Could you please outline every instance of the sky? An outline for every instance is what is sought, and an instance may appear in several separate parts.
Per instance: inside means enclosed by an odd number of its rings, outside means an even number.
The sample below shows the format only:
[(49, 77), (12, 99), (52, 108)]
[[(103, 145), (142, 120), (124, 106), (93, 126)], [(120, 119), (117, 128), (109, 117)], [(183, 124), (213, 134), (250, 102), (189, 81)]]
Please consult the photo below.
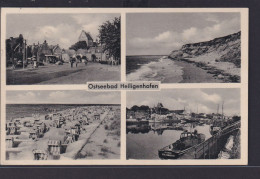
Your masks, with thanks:
[(222, 13), (196, 13), (128, 13), (126, 16), (126, 51), (127, 55), (168, 55), (172, 50), (177, 50), (183, 45), (188, 43), (192, 43), (206, 41), (211, 40), (217, 37), (221, 37), (227, 35), (240, 31), (240, 13)]
[(117, 17), (121, 14), (7, 14), (6, 34), (6, 38), (17, 37), (21, 34), (27, 39), (27, 44), (31, 44), (40, 42), (41, 44), (46, 39), (49, 44), (54, 45), (59, 44), (61, 48), (65, 48), (66, 49), (78, 41), (81, 31), (84, 30), (92, 35), (93, 40), (96, 40), (96, 36), (98, 35), (98, 29), (100, 25), (109, 20), (110, 21)]
[(6, 100), (8, 104), (120, 104), (121, 102), (121, 96), (119, 92), (89, 92), (81, 90), (77, 91), (65, 90), (63, 91), (7, 91)]
[(127, 107), (130, 108), (134, 105), (147, 105), (153, 108), (159, 101), (167, 108), (171, 110), (177, 110), (185, 108), (189, 112), (197, 112), (197, 107), (199, 113), (216, 113), (218, 104), (219, 104), (219, 112), (221, 112), (221, 106), (224, 101), (224, 114), (229, 115), (240, 115), (240, 89), (236, 88), (230, 88), (200, 89), (197, 88), (193, 89), (165, 89), (158, 92), (127, 92)]

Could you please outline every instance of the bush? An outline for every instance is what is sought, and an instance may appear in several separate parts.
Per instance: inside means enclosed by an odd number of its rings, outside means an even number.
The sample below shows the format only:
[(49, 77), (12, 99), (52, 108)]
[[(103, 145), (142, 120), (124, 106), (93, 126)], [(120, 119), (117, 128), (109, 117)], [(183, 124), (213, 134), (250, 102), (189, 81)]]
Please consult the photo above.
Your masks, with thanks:
[(119, 129), (120, 127), (120, 121), (114, 120), (116, 121), (114, 121), (110, 124), (109, 129), (112, 130)]
[(120, 129), (118, 130), (116, 130), (115, 135), (120, 136)]
[(94, 155), (90, 152), (86, 152), (86, 156), (92, 156)]
[(101, 149), (102, 152), (108, 152), (109, 151), (108, 147), (103, 146)]

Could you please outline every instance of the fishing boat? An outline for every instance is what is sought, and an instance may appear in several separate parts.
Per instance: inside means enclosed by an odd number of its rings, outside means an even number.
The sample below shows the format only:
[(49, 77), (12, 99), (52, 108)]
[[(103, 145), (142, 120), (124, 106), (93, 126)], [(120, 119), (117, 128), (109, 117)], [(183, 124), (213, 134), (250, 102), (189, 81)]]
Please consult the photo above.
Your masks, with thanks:
[(224, 128), (227, 125), (225, 121), (224, 120), (224, 115), (223, 111), (224, 101), (222, 104), (222, 114), (220, 114), (218, 113), (219, 109), (219, 105), (218, 104), (217, 111), (217, 115), (213, 121), (213, 122), (210, 126), (209, 131), (210, 129), (210, 134), (213, 135), (214, 135)]
[(183, 153), (183, 151), (189, 148), (199, 144), (205, 141), (205, 135), (197, 132), (197, 130), (193, 131), (195, 132), (189, 132), (185, 131), (180, 135), (180, 139), (173, 143), (163, 148), (158, 151), (158, 154), (161, 159), (176, 159), (180, 157)]
[(226, 126), (226, 122), (225, 122), (221, 120), (215, 120), (212, 124), (211, 126), (210, 124), (210, 128), (209, 128), (211, 136), (212, 135), (214, 135), (224, 128)]

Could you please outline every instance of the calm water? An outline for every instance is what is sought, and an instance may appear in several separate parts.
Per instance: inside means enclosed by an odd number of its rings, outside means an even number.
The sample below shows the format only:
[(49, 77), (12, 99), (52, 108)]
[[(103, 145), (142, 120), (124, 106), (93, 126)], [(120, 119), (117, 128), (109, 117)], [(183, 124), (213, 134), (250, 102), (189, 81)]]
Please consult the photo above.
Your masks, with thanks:
[[(127, 126), (127, 159), (159, 159), (158, 154), (158, 150), (176, 141), (180, 138), (180, 134), (184, 131), (180, 130), (167, 130), (169, 129), (163, 130), (163, 128), (168, 124), (162, 124), (157, 123), (156, 126), (157, 130), (152, 130), (151, 128), (151, 124), (147, 125), (135, 125)], [(184, 128), (189, 131), (193, 131), (195, 129), (200, 133), (201, 133), (205, 134), (206, 138), (207, 139), (211, 137), (211, 135), (209, 131), (209, 125), (197, 126), (194, 124), (186, 124)], [(161, 129), (160, 130), (160, 126), (161, 124)]]
[(150, 63), (150, 62), (159, 61), (160, 58), (164, 56), (160, 55), (154, 56), (153, 55), (149, 56), (150, 55), (146, 56), (142, 55), (144, 56), (127, 56), (126, 59), (126, 74), (128, 74), (135, 71), (135, 70), (139, 69), (142, 65)]

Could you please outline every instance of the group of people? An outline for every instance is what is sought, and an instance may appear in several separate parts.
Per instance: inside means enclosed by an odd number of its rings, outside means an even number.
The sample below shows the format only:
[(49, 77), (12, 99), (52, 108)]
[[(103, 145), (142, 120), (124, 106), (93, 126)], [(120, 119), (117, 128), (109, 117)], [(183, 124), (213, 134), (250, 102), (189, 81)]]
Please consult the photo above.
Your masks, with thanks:
[(80, 62), (85, 63), (85, 67), (86, 66), (88, 62), (88, 60), (86, 59), (81, 59), (81, 60), (74, 57), (70, 57), (70, 64), (72, 69), (73, 67), (74, 62), (77, 69), (78, 63), (82, 63)]

